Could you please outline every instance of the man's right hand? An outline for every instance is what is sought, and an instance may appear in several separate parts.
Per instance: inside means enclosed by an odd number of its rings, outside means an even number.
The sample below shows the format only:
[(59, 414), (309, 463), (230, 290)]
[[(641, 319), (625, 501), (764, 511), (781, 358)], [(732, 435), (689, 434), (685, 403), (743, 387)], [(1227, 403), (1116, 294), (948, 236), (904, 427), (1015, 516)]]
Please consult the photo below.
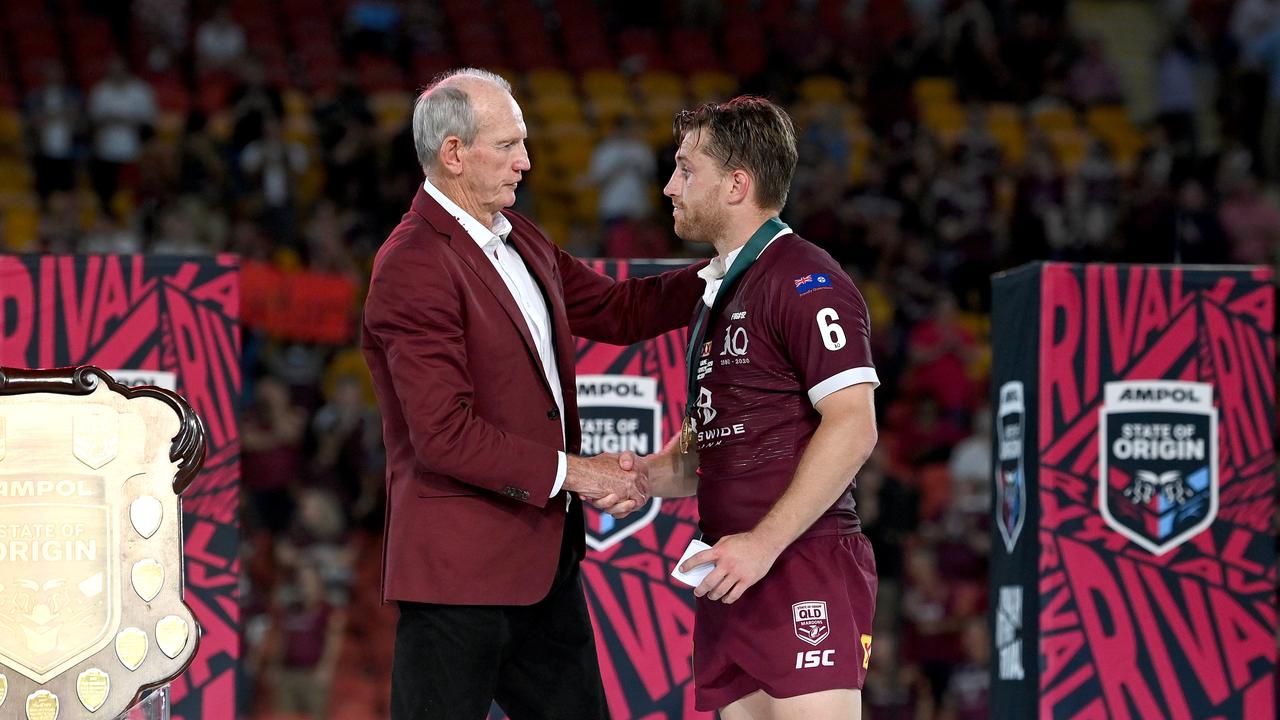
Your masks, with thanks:
[(642, 467), (615, 454), (603, 454), (592, 457), (568, 456), (567, 471), (564, 488), (575, 492), (591, 501), (598, 508), (616, 517), (622, 517), (645, 504), (649, 498), (647, 478)]

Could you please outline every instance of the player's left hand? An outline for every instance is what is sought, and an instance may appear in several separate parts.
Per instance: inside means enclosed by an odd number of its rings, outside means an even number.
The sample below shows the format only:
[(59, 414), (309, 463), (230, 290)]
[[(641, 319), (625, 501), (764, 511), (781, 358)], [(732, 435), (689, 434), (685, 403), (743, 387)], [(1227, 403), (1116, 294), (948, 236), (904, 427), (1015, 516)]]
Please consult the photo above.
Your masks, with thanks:
[(722, 537), (712, 548), (694, 554), (681, 565), (681, 569), (686, 572), (700, 565), (715, 562), (716, 568), (693, 590), (696, 596), (731, 604), (738, 600), (746, 590), (763, 578), (781, 552), (750, 532)]

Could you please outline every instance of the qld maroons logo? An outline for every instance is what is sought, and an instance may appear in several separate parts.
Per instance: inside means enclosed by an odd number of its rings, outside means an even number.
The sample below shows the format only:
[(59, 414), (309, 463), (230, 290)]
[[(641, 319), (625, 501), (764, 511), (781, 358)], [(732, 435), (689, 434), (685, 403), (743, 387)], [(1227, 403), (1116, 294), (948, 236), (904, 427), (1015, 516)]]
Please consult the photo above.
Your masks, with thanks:
[(823, 601), (805, 601), (793, 604), (793, 622), (795, 633), (798, 638), (811, 645), (817, 646), (830, 635), (830, 627), (827, 610), (827, 603)]
[(1099, 412), (1099, 503), (1102, 516), (1111, 528), (1157, 556), (1166, 553), (1212, 525), (1218, 511), (1218, 416), (1213, 404), (1213, 385), (1203, 383), (1152, 380), (1106, 383), (1104, 404)]

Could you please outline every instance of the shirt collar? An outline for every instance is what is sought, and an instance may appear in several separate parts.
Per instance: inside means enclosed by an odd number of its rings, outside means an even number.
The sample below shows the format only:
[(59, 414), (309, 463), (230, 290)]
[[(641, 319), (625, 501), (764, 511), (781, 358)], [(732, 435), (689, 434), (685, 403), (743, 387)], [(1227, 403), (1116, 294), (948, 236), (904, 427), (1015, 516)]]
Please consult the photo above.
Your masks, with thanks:
[[(745, 247), (745, 243), (724, 257), (716, 256), (703, 268), (697, 272), (698, 276), (703, 279), (706, 285), (703, 297), (705, 304), (710, 307), (713, 303), (721, 282), (729, 269)], [(761, 255), (776, 240), (782, 236), (794, 232), (788, 227), (780, 231), (771, 238), (761, 250)]]
[(503, 214), (498, 213), (492, 230), (486, 227), (478, 220), (468, 213), (426, 179), (423, 186), (428, 195), (442, 206), (445, 211), (452, 215), (473, 240), (484, 250), (488, 250), (497, 243), (506, 241), (508, 236), (512, 229), (510, 221)]

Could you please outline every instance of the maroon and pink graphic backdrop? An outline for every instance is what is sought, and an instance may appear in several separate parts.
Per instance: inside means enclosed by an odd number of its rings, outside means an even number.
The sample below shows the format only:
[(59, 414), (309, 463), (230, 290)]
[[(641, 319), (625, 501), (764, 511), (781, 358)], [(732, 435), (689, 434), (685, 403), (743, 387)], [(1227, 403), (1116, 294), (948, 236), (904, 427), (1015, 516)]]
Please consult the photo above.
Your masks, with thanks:
[[(654, 520), (620, 542), (601, 551), (589, 550), (582, 569), (595, 630), (605, 689), (614, 720), (711, 719), (712, 714), (695, 712), (693, 705), (692, 665), (693, 589), (675, 582), (669, 574), (691, 539), (698, 536), (696, 501), (692, 498), (663, 500)], [(580, 375), (635, 375), (657, 379), (657, 398), (661, 406), (662, 438), (674, 438), (680, 426), (685, 404), (685, 331), (681, 330), (626, 348), (578, 339), (576, 372)], [(595, 268), (619, 279), (648, 275), (673, 268), (671, 264), (608, 261), (594, 263)], [(586, 523), (599, 528), (600, 513), (588, 507)]]
[(0, 365), (35, 368), (93, 365), (109, 370), (165, 371), (176, 375), (176, 391), (188, 401), (207, 426), (208, 453), (202, 472), (183, 495), (186, 601), (194, 611), (202, 631), (199, 652), (189, 669), (170, 685), (174, 719), (216, 719), (234, 717), (236, 663), (239, 656), (238, 537), (239, 441), (235, 407), (241, 389), (238, 267), (235, 258), (174, 258), (143, 256), (30, 256), (0, 256)]
[[(1275, 288), (1267, 269), (1075, 265), (1052, 263), (1011, 273), (996, 280), (996, 384), (1019, 379), (1035, 390), (1027, 401), (1028, 499), (1033, 501), (1021, 539), (1033, 551), (993, 549), (993, 596), (1021, 585), (1027, 599), (1023, 682), (1012, 662), (993, 667), (994, 717), (1028, 717), (1055, 718), (1241, 718), (1268, 720), (1276, 717), (1275, 352)], [(1098, 438), (1107, 382), (1174, 380), (1210, 385), (1217, 426), (1217, 512), (1208, 528), (1156, 555), (1109, 526), (1100, 511), (1098, 467), (1104, 444)], [(1000, 326), (1002, 300), (1025, 313), (1038, 297), (1039, 319), (1014, 332)], [(1013, 638), (1009, 607), (997, 608), (994, 666)]]

